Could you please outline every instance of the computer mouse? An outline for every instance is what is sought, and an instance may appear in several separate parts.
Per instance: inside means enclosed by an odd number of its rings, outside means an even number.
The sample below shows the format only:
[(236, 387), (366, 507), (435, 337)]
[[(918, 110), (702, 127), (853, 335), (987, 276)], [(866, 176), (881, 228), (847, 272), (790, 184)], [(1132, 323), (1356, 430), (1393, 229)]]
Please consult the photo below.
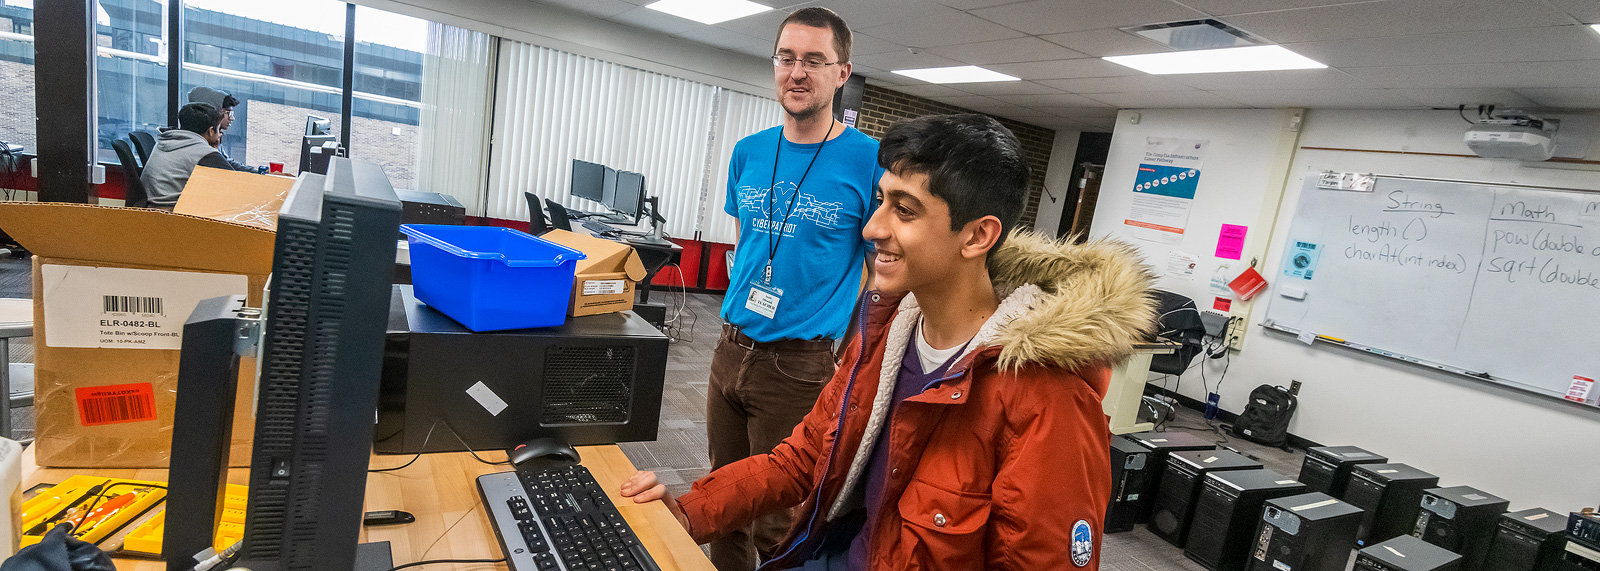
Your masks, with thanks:
[(537, 460), (553, 463), (577, 463), (581, 461), (580, 456), (574, 448), (565, 442), (555, 438), (544, 437), (530, 440), (514, 447), (507, 452), (510, 463), (514, 466), (519, 466)]

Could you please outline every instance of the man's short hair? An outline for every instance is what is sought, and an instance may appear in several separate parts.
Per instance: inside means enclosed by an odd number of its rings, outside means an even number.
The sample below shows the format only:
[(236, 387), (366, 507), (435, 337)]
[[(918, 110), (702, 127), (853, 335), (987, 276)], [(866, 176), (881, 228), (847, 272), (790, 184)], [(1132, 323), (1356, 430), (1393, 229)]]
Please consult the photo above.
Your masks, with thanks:
[(959, 230), (969, 222), (991, 214), (1001, 221), (1001, 236), (989, 252), (997, 251), (1019, 219), (1024, 207), (1030, 171), (1023, 158), (1020, 142), (1012, 132), (993, 118), (977, 114), (926, 116), (902, 121), (891, 126), (880, 143), (878, 162), (881, 167), (900, 176), (911, 174), (927, 174), (929, 192), (948, 204), (953, 232)]
[[(852, 35), (845, 21), (836, 13), (829, 9), (821, 7), (806, 7), (792, 13), (779, 25), (778, 34), (780, 38), (784, 29), (791, 24), (799, 24), (819, 28), (827, 28), (832, 32), (834, 48), (838, 54), (838, 62), (849, 62), (852, 42)], [(777, 42), (775, 38), (774, 54), (777, 50)]]
[(222, 112), (212, 105), (205, 103), (190, 103), (180, 108), (178, 115), (180, 129), (204, 135), (211, 129), (219, 126), (223, 117)]

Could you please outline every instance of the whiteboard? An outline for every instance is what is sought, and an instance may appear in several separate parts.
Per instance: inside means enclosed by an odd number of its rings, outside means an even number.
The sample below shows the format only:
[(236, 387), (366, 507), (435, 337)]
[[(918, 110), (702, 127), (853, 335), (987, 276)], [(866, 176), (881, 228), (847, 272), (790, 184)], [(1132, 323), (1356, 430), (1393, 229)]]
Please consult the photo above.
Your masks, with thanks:
[(1286, 239), (1283, 265), (1277, 276), (1265, 276), (1272, 285), (1264, 326), (1362, 351), (1490, 381), (1557, 398), (1566, 395), (1575, 375), (1600, 380), (1600, 243), (1600, 193), (1467, 182), (1379, 176), (1370, 192), (1321, 189), (1316, 175), (1308, 176)]

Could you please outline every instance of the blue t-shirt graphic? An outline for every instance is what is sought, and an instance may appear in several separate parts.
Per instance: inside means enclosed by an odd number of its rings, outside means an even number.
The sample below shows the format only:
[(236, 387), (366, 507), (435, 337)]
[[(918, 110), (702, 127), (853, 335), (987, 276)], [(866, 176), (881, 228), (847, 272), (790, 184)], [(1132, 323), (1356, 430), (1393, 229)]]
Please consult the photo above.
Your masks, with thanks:
[[(852, 127), (825, 143), (804, 145), (783, 140), (775, 178), (772, 165), (782, 128), (776, 127), (743, 138), (735, 147), (730, 164), (725, 212), (739, 219), (740, 235), (722, 309), (722, 317), (758, 341), (843, 337), (859, 291), (867, 245), (860, 233), (871, 213), (873, 191), (883, 171), (877, 165), (878, 142)], [(761, 283), (770, 255), (772, 260), (771, 286), (783, 292), (773, 319), (746, 308), (752, 284)]]

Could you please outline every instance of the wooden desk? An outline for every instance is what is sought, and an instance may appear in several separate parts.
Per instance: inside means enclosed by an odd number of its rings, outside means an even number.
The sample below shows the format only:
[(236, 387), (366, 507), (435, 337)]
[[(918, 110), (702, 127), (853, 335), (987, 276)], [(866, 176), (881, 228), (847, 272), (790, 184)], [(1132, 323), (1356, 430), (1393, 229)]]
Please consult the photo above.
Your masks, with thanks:
[[(409, 511), (417, 520), (410, 524), (364, 528), (361, 541), (390, 541), (396, 565), (427, 559), (495, 559), (503, 556), (481, 502), (475, 480), (480, 475), (509, 470), (508, 466), (481, 464), (466, 453), (425, 454), (404, 470), (368, 474), (365, 498), (367, 511), (394, 509)], [(663, 571), (713, 571), (713, 566), (661, 501), (638, 505), (618, 494), (620, 484), (636, 470), (617, 446), (577, 447), (583, 461)], [(35, 466), (32, 446), (22, 457), (24, 490), (40, 482), (58, 482), (73, 474), (79, 474), (166, 481), (165, 469), (112, 469), (96, 470), (41, 468)], [(124, 571), (164, 571), (164, 563), (150, 560), (117, 558), (117, 569)], [(429, 570), (483, 571), (508, 568), (505, 563), (493, 564), (444, 564), (427, 566)], [(373, 456), (370, 468), (385, 468), (403, 465), (411, 455)], [(229, 483), (248, 484), (247, 470), (237, 467), (229, 471)], [(504, 452), (479, 452), (488, 461), (505, 461)], [(114, 536), (107, 544), (119, 540)]]
[(1137, 418), (1139, 406), (1148, 377), (1150, 363), (1154, 355), (1175, 353), (1182, 346), (1178, 343), (1167, 341), (1148, 343), (1135, 343), (1133, 353), (1127, 361), (1113, 368), (1108, 392), (1102, 400), (1103, 410), (1109, 418), (1111, 433), (1116, 434), (1126, 434), (1152, 430), (1154, 425), (1150, 423), (1138, 423)]

